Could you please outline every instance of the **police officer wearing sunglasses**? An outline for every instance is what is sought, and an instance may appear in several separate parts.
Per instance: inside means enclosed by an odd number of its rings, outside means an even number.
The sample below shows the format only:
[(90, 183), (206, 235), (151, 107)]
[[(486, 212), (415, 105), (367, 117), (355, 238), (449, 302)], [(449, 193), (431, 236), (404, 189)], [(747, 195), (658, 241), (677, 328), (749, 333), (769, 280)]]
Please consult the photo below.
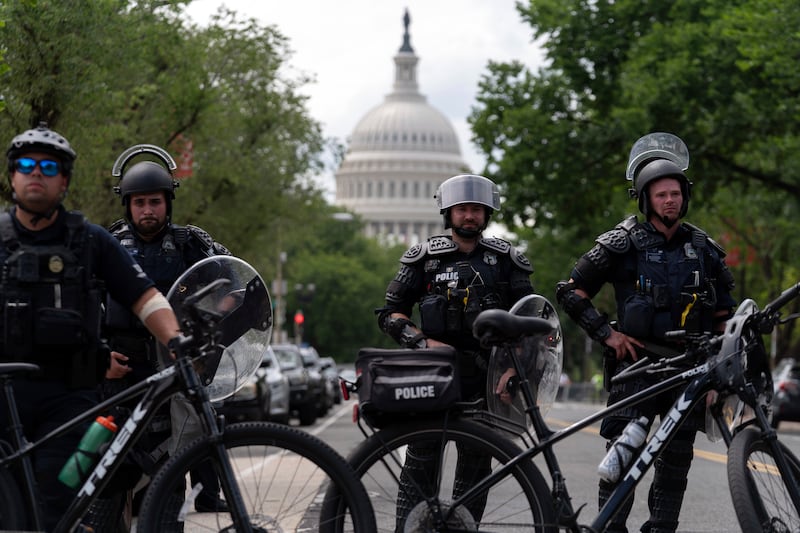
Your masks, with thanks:
[[(39, 365), (40, 371), (15, 379), (14, 389), (24, 431), (29, 441), (39, 439), (64, 423), (88, 410), (98, 402), (96, 387), (108, 364), (108, 352), (100, 339), (99, 323), (106, 291), (137, 315), (157, 339), (164, 344), (180, 333), (177, 320), (167, 301), (127, 251), (102, 227), (88, 222), (79, 212), (68, 211), (61, 205), (71, 181), (76, 153), (64, 137), (41, 124), (14, 137), (7, 151), (8, 174), (14, 207), (0, 215), (0, 262), (3, 274), (0, 285), (0, 362), (21, 361)], [(76, 448), (85, 431), (85, 427), (48, 441), (33, 454), (33, 465), (39, 488), (45, 530), (51, 530), (66, 510), (76, 492), (57, 480), (58, 473)], [(8, 428), (4, 406), (0, 405), (0, 428)]]

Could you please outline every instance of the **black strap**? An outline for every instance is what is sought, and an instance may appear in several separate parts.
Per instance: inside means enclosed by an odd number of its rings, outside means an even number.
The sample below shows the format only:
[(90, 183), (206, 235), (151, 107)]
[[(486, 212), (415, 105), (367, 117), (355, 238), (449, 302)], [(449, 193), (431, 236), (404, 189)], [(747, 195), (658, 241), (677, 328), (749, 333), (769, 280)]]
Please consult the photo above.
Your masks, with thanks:
[(8, 250), (12, 252), (18, 249), (20, 245), (16, 230), (13, 223), (11, 213), (7, 211), (0, 214), (0, 237)]

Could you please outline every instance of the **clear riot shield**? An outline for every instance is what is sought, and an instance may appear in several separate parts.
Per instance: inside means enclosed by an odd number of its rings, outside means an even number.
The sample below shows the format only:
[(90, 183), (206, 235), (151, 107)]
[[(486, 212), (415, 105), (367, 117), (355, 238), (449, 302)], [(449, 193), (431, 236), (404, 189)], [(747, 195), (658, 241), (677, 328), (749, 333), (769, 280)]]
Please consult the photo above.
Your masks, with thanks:
[(631, 150), (626, 171), (626, 180), (633, 181), (637, 171), (643, 163), (652, 159), (666, 159), (675, 163), (681, 170), (686, 171), (689, 166), (689, 152), (684, 142), (678, 137), (670, 133), (656, 132), (642, 137), (635, 142)]
[[(551, 322), (552, 330), (545, 334), (526, 336), (518, 347), (517, 355), (526, 374), (526, 378), (532, 388), (532, 392), (543, 415), (548, 412), (557, 394), (563, 361), (563, 340), (561, 327), (556, 309), (544, 296), (534, 294), (521, 298), (510, 310), (511, 314), (543, 318)], [(499, 396), (495, 394), (495, 388), (501, 376), (512, 366), (501, 349), (494, 347), (490, 358), (487, 394), (487, 406), (490, 411), (522, 426), (532, 428), (525, 412), (526, 406), (523, 395), (518, 392), (512, 395), (512, 402), (508, 404), (500, 400)]]
[[(243, 386), (259, 367), (270, 340), (273, 326), (272, 306), (267, 288), (262, 278), (249, 264), (238, 258), (230, 256), (213, 256), (204, 259), (192, 266), (175, 282), (166, 296), (183, 328), (187, 315), (187, 301), (195, 298), (199, 290), (218, 280), (225, 280), (215, 288), (191, 304), (197, 309), (208, 329), (213, 331), (213, 344), (215, 348), (204, 350), (204, 354), (195, 358), (195, 365), (212, 402), (220, 401), (232, 395)], [(159, 356), (161, 364), (170, 364), (171, 358), (166, 348), (159, 345)], [(191, 334), (184, 330), (184, 335)]]

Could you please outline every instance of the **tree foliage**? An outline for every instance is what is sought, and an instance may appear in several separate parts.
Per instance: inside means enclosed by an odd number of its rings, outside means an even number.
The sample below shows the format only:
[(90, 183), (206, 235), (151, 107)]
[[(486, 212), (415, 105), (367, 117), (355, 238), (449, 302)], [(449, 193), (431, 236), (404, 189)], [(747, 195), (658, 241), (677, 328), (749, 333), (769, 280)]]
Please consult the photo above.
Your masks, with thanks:
[[(282, 251), (288, 255), (286, 285), (314, 282), (318, 289), (309, 317), (329, 317), (332, 323), (311, 322), (309, 326), (321, 352), (354, 356), (356, 346), (383, 343), (372, 309), (381, 304), (386, 285), (393, 274), (400, 252), (376, 248), (358, 237), (359, 223), (339, 224), (312, 179), (322, 169), (324, 140), (319, 123), (310, 116), (301, 88), (313, 80), (302, 74), (290, 75), (291, 44), (275, 26), (265, 26), (222, 7), (205, 27), (190, 23), (185, 11), (188, 0), (94, 0), (90, 2), (65, 2), (53, 0), (16, 0), (0, 4), (0, 83), (5, 109), (0, 108), (0, 139), (8, 139), (42, 121), (69, 139), (78, 156), (66, 206), (83, 211), (93, 222), (106, 225), (124, 215), (119, 197), (111, 191), (117, 180), (110, 172), (119, 154), (132, 145), (146, 143), (166, 148), (181, 164), (184, 151), (192, 154), (191, 176), (183, 179), (176, 193), (173, 215), (175, 223), (200, 225), (235, 254), (252, 264), (269, 283), (277, 274)], [(329, 241), (332, 230), (339, 232), (335, 244)]]
[[(550, 247), (553, 240), (570, 253), (570, 262), (563, 263), (563, 254), (538, 262), (537, 275), (548, 280), (566, 278), (575, 259), (592, 244), (593, 238), (637, 208), (628, 198), (624, 172), (630, 147), (637, 138), (651, 131), (670, 131), (682, 137), (692, 154), (688, 176), (694, 181), (689, 217), (742, 257), (735, 268), (741, 298), (753, 297), (761, 304), (795, 280), (796, 232), (792, 227), (800, 198), (800, 132), (798, 128), (800, 76), (793, 66), (800, 54), (800, 6), (778, 0), (532, 0), (518, 3), (518, 10), (546, 51), (546, 65), (534, 71), (520, 62), (490, 63), (480, 83), (477, 101), (470, 117), (474, 141), (487, 157), (487, 174), (501, 184), (505, 197), (503, 220), (530, 241), (527, 248), (535, 252), (543, 241)], [(545, 233), (553, 239), (541, 241)]]

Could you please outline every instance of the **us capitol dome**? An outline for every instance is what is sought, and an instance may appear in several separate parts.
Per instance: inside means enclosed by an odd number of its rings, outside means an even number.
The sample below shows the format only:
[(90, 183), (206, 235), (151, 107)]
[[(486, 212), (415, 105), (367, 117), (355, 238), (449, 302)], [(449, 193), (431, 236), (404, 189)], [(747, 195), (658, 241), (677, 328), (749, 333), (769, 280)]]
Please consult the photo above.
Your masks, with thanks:
[(386, 95), (383, 103), (370, 110), (358, 123), (352, 133), (346, 154), (336, 174), (336, 204), (351, 210), (364, 220), (366, 236), (379, 238), (382, 242), (412, 245), (434, 235), (445, 233), (442, 217), (439, 213), (434, 197), (437, 188), (446, 178), (470, 171), (461, 156), (457, 135), (449, 120), (440, 112), (426, 102), (426, 97), (419, 92), (417, 81), (417, 64), (419, 59), (411, 46), (409, 32), (410, 18), (407, 10), (404, 17), (404, 32), (402, 46), (394, 57), (395, 79), (391, 93)]

